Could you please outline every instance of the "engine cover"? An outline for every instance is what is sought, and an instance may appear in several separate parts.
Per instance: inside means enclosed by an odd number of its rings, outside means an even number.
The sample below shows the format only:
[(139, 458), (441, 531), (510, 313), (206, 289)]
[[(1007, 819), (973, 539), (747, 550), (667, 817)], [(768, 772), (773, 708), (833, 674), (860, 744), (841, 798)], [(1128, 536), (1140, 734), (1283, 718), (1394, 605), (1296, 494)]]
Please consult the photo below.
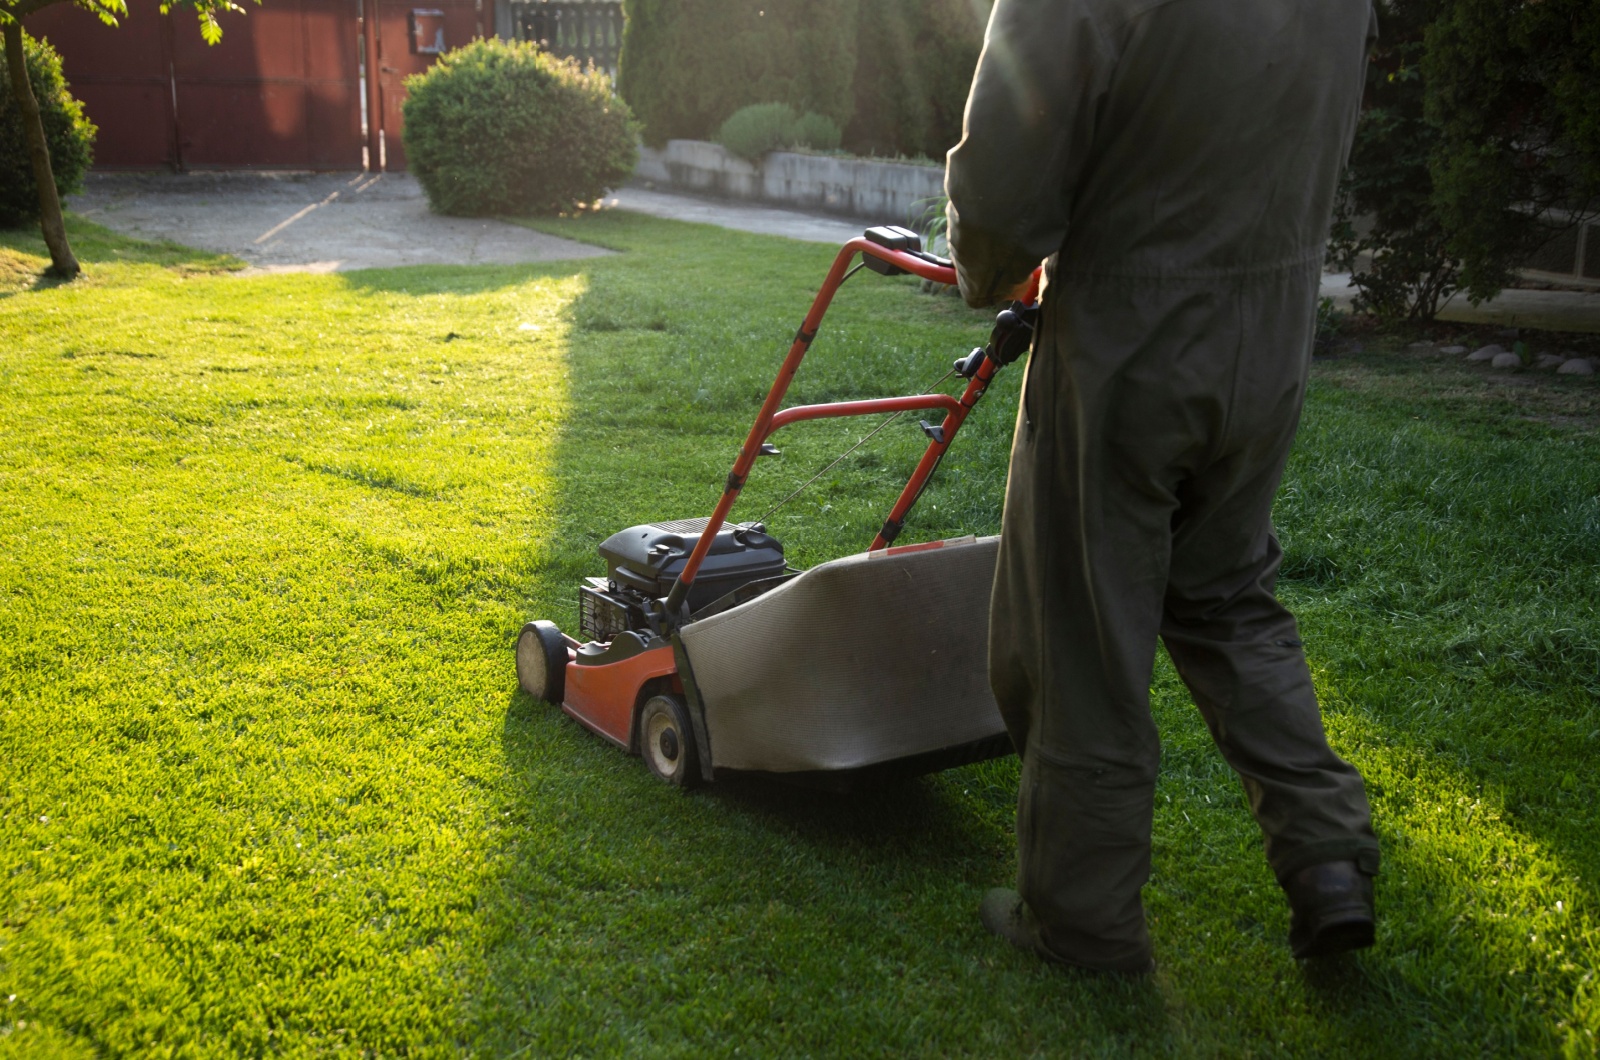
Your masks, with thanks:
[[(608, 564), (608, 580), (615, 589), (631, 589), (657, 599), (667, 596), (710, 520), (701, 518), (640, 525), (615, 533), (599, 546), (599, 553)], [(782, 543), (767, 534), (762, 524), (738, 524), (718, 529), (686, 600), (693, 612), (747, 583), (783, 574), (786, 568)]]

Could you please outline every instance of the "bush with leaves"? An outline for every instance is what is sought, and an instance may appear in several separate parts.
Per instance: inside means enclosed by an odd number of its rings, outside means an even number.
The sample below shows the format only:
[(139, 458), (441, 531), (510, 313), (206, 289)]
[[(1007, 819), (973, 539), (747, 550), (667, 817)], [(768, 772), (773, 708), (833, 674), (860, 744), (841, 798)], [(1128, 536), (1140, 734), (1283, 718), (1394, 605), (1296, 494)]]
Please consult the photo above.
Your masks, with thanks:
[(671, 138), (708, 138), (737, 110), (751, 104), (775, 101), (825, 116), (842, 129), (849, 121), (853, 104), (852, 78), (856, 63), (857, 0), (624, 0), (625, 27), (618, 82), (619, 91), (643, 122), (645, 141), (658, 146)]
[(1435, 205), (1430, 157), (1439, 139), (1437, 129), (1426, 120), (1422, 61), (1426, 24), (1438, 0), (1402, 0), (1381, 7), (1382, 35), (1367, 67), (1364, 111), (1358, 125), (1350, 159), (1340, 185), (1330, 246), (1334, 262), (1352, 271), (1356, 311), (1370, 312), (1385, 323), (1430, 321), (1446, 299), (1458, 289), (1459, 260), (1450, 252), (1449, 234)]
[(798, 116), (793, 108), (784, 103), (752, 104), (738, 110), (723, 123), (716, 136), (716, 141), (733, 154), (756, 163), (766, 152), (787, 148), (808, 148), (818, 150), (835, 150), (840, 144), (840, 131), (837, 125), (825, 116), (813, 112)]
[[(60, 56), (47, 42), (24, 36), (24, 63), (40, 112), (53, 175), (60, 197), (77, 191), (91, 162), (92, 148), (97, 129), (85, 116), (81, 103), (71, 96), (63, 76)], [(11, 91), (10, 70), (0, 53), (0, 227), (16, 227), (38, 219), (41, 204), (29, 156), (21, 110)]]
[(1436, 210), (1450, 235), (1450, 248), (1461, 260), (1461, 284), (1473, 300), (1487, 299), (1511, 282), (1515, 268), (1551, 236), (1552, 226), (1538, 222), (1553, 209), (1592, 216), (1600, 205), (1600, 6), (1593, 0), (1543, 0), (1537, 3), (1508, 3), (1504, 0), (1450, 0), (1428, 27), (1423, 65), (1427, 118), (1437, 132), (1430, 158)]
[(455, 215), (540, 214), (566, 212), (592, 202), (627, 178), (636, 162), (636, 126), (626, 105), (612, 94), (606, 75), (545, 53), (529, 42), (478, 40), (445, 55), (427, 71), (409, 78), (403, 111), (408, 162), (436, 212)]
[(1357, 307), (1388, 323), (1430, 321), (1449, 296), (1462, 288), (1475, 303), (1492, 297), (1511, 281), (1526, 258), (1561, 228), (1550, 219), (1565, 216), (1569, 225), (1600, 210), (1600, 108), (1594, 104), (1600, 79), (1600, 7), (1591, 0), (1547, 0), (1534, 4), (1509, 4), (1501, 0), (1387, 0), (1378, 7), (1383, 32), (1368, 70), (1365, 109), (1342, 186), (1331, 246), (1336, 261), (1353, 269)]

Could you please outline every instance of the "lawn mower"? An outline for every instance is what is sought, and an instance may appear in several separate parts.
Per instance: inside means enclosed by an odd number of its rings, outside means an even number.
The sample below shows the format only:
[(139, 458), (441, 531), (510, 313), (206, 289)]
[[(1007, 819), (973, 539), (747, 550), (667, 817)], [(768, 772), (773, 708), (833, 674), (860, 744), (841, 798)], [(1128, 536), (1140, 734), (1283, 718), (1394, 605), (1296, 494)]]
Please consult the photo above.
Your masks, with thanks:
[[(756, 772), (828, 787), (849, 787), (865, 778), (925, 773), (1009, 753), (1012, 748), (988, 685), (987, 613), (999, 539), (970, 537), (895, 546), (894, 541), (961, 426), (1000, 369), (1028, 351), (1036, 318), (1037, 272), (1026, 297), (999, 314), (987, 344), (956, 360), (950, 374), (966, 381), (960, 397), (942, 392), (779, 408), (841, 283), (863, 268), (887, 276), (910, 274), (944, 285), (957, 282), (951, 262), (923, 250), (918, 234), (883, 225), (843, 245), (788, 351), (710, 517), (645, 523), (613, 534), (598, 547), (608, 572), (579, 586), (581, 641), (545, 621), (528, 622), (516, 641), (516, 669), (521, 687), (632, 754), (640, 754), (658, 778), (688, 787), (727, 773)], [(728, 523), (729, 515), (759, 457), (778, 453), (769, 437), (790, 424), (824, 418), (910, 413), (943, 411), (942, 422), (919, 424), (930, 442), (867, 551), (800, 571), (787, 564), (782, 545), (760, 521)]]

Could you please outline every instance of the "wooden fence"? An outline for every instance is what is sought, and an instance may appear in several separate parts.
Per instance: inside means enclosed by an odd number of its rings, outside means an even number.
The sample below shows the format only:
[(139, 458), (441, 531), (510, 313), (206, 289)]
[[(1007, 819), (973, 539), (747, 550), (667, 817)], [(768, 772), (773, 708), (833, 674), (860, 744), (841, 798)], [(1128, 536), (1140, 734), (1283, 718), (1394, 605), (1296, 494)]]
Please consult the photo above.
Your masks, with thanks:
[(615, 81), (624, 25), (621, 0), (512, 0), (512, 23), (516, 39), (533, 41), (557, 56), (577, 58), (584, 65), (591, 63), (603, 70)]

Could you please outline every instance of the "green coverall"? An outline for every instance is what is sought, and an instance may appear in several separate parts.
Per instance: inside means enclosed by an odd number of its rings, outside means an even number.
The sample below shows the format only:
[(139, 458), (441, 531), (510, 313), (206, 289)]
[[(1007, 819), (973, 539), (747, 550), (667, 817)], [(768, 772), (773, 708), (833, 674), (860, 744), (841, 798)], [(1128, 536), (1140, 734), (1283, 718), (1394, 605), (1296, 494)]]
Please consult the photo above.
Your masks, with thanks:
[(1148, 878), (1159, 741), (1147, 700), (1159, 635), (1228, 762), (1240, 775), (1279, 881), (1306, 866), (1347, 859), (1376, 874), (1379, 854), (1360, 774), (1329, 749), (1295, 620), (1273, 595), (1281, 554), (1269, 517), (1306, 391), (1320, 273), (1336, 182), (1353, 136), (1369, 39), (1377, 31), (1368, 0), (997, 0), (969, 100), (963, 140), (948, 156), (949, 234), (964, 297), (974, 306), (995, 302), (1046, 257), (1042, 313), (1015, 430), (991, 620), (990, 663), (993, 690), (1022, 761), (1018, 814), (1019, 888), (1050, 951), (1073, 964), (1116, 971), (1144, 968), (1151, 952), (1139, 891)]

